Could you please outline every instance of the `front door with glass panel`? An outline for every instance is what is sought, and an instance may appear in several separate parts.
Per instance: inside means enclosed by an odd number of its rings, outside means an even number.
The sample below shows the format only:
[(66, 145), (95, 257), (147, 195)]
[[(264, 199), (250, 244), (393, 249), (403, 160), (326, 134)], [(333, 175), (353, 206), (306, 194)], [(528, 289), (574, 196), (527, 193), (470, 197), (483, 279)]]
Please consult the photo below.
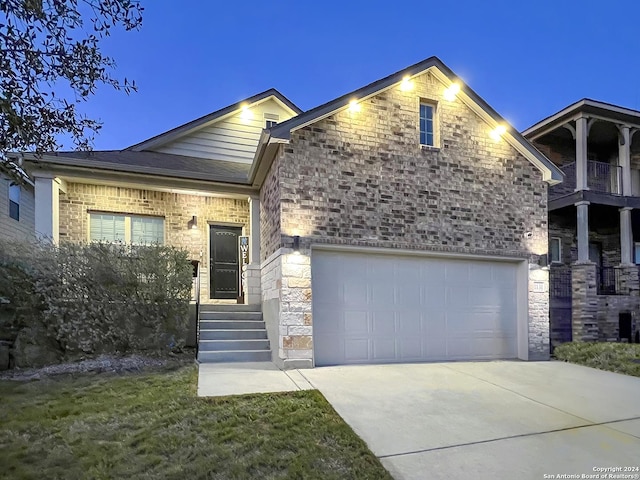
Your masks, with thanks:
[(210, 225), (210, 298), (215, 299), (238, 299), (240, 292), (240, 287), (239, 283), (240, 273), (239, 250), (239, 238), (242, 234), (242, 227), (233, 227)]

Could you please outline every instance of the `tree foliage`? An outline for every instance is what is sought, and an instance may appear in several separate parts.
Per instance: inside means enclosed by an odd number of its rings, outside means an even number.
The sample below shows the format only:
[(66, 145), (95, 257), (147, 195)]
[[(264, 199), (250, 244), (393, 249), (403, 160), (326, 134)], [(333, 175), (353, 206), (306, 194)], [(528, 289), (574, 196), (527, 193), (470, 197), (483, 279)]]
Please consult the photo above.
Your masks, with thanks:
[(8, 166), (7, 154), (11, 152), (28, 151), (39, 153), (60, 149), (59, 138), (64, 135), (79, 149), (90, 149), (95, 133), (102, 127), (97, 120), (88, 118), (78, 110), (77, 106), (95, 93), (98, 86), (105, 84), (128, 93), (136, 89), (134, 82), (113, 77), (115, 61), (101, 52), (100, 43), (116, 27), (121, 27), (128, 31), (140, 27), (142, 10), (139, 2), (130, 0), (0, 0), (0, 165)]

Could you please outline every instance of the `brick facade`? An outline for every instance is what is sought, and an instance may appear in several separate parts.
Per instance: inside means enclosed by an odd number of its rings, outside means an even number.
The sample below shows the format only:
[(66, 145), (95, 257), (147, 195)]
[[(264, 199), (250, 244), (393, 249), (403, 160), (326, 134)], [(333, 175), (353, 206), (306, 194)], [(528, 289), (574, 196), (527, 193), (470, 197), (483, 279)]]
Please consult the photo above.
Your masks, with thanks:
[[(83, 242), (88, 241), (89, 218), (88, 211), (157, 216), (164, 218), (166, 244), (186, 249), (192, 258), (201, 262), (201, 301), (209, 301), (209, 238), (208, 225), (217, 223), (243, 226), (243, 234), (250, 235), (249, 209), (248, 201), (243, 199), (181, 194), (157, 191), (69, 182), (67, 186), (67, 194), (60, 194), (60, 241)], [(187, 224), (194, 214), (198, 219), (198, 229), (189, 229)]]
[[(488, 125), (460, 101), (448, 102), (442, 97), (443, 87), (429, 72), (414, 78), (415, 90), (409, 93), (394, 87), (363, 101), (359, 112), (342, 111), (292, 133), (290, 143), (284, 147), (262, 192), (263, 210), (278, 212), (274, 182), (279, 170), (279, 195), (282, 239), (278, 243), (263, 238), (263, 257), (282, 247), (288, 253), (292, 235), (301, 235), (301, 256), (292, 261), (290, 256), (283, 257), (280, 291), (280, 327), (286, 328), (280, 354), (282, 359), (311, 359), (311, 303), (309, 251), (310, 244), (325, 243), (471, 254), (519, 257), (535, 263), (539, 255), (547, 252), (547, 189), (540, 172), (503, 140), (495, 141), (490, 138)], [(545, 294), (529, 293), (529, 350), (532, 358), (548, 358), (548, 275), (533, 272), (530, 279), (543, 284)], [(418, 117), (420, 98), (437, 104), (436, 130), (440, 148), (420, 147)], [(263, 222), (262, 234), (268, 231)]]

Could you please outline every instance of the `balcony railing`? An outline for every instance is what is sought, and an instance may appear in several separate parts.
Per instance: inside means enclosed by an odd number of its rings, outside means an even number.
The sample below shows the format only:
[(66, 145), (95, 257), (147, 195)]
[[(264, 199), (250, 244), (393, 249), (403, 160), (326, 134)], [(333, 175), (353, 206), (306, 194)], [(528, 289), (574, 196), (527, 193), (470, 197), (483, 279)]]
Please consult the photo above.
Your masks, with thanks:
[[(621, 167), (603, 162), (587, 161), (587, 185), (590, 190), (596, 192), (618, 195), (622, 194)], [(576, 187), (576, 163), (574, 162), (563, 166), (561, 168), (565, 175), (565, 181), (558, 185), (552, 186), (549, 190), (550, 199), (558, 198), (574, 192)]]

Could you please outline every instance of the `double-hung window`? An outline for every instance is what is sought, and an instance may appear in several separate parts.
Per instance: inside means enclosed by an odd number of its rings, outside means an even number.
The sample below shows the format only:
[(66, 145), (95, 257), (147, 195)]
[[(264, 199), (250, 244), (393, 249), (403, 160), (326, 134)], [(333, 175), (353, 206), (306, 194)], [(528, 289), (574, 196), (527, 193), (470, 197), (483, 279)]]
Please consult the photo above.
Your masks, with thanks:
[(89, 214), (89, 240), (113, 243), (124, 243), (137, 245), (164, 244), (164, 219), (160, 217), (154, 217), (93, 212)]
[(19, 184), (13, 182), (9, 184), (9, 216), (13, 219), (19, 221), (20, 215), (20, 206), (21, 188)]
[(436, 108), (434, 104), (424, 102), (420, 102), (420, 145), (435, 147), (435, 114)]
[(549, 259), (550, 263), (562, 263), (562, 257), (561, 238), (557, 237), (551, 237), (549, 245)]

